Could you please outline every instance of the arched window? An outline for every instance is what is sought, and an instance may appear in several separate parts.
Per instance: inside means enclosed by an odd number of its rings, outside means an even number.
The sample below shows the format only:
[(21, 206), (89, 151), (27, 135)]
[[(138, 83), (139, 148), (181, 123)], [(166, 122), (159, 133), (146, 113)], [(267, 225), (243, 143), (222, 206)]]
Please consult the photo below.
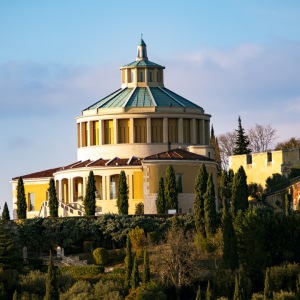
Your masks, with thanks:
[(140, 82), (143, 82), (143, 72), (140, 72)]
[(141, 54), (139, 49), (138, 52), (138, 57), (141, 57)]
[(134, 72), (132, 72), (131, 75), (132, 82), (134, 82)]

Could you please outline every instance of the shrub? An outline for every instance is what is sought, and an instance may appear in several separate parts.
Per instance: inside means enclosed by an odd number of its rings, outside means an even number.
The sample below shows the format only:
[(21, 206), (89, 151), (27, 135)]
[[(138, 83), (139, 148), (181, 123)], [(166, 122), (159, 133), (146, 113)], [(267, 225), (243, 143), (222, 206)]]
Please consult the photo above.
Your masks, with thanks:
[(99, 274), (103, 274), (104, 272), (104, 267), (100, 266), (65, 266), (59, 268), (58, 271), (59, 274), (69, 274), (73, 276), (95, 276)]
[(263, 186), (262, 188), (261, 184), (254, 183), (250, 183), (249, 185), (248, 183), (248, 192), (250, 197), (251, 195), (251, 198), (256, 200), (261, 199), (263, 191)]
[(117, 260), (118, 261), (124, 260), (124, 259), (126, 255), (125, 251), (122, 249), (116, 249), (115, 252), (116, 250)]
[(70, 299), (75, 300), (88, 299), (92, 299), (93, 295), (93, 289), (92, 285), (88, 282), (84, 281), (79, 281), (73, 285), (66, 293), (62, 294), (60, 294), (60, 300), (68, 300)]
[(264, 300), (264, 295), (263, 294), (255, 293), (253, 294), (252, 295), (252, 300)]
[(287, 181), (287, 178), (284, 176), (278, 173), (274, 173), (274, 174), (271, 175), (273, 176), (269, 176), (266, 180), (266, 186), (267, 188), (270, 187), (283, 183)]
[(298, 274), (300, 274), (300, 266), (297, 264), (284, 264), (280, 266), (275, 266), (270, 268), (270, 281), (272, 282), (273, 290), (276, 292), (280, 292), (281, 290), (288, 291), (295, 291), (296, 289), (296, 281), (298, 278)]
[(20, 292), (26, 292), (29, 294), (34, 294), (44, 296), (46, 292), (46, 274), (39, 271), (32, 271), (27, 275), (21, 275), (19, 281), (20, 288)]
[(124, 276), (126, 272), (125, 268), (114, 268), (112, 272), (113, 275), (119, 275)]
[(162, 291), (161, 287), (157, 285), (157, 284), (153, 282), (150, 282), (137, 288), (135, 291), (131, 291), (131, 293), (124, 299), (127, 300), (154, 300), (152, 299), (159, 300), (167, 300), (167, 298), (165, 294)]
[(273, 299), (276, 300), (296, 300), (299, 298), (297, 297), (296, 297), (294, 293), (290, 292), (281, 291), (280, 293), (275, 293), (274, 291), (273, 295)]
[(215, 246), (211, 238), (207, 237), (206, 238), (201, 235), (202, 234), (197, 234), (195, 238), (195, 245), (201, 250), (206, 253), (211, 253), (215, 251)]
[(157, 232), (153, 231), (154, 232), (149, 232), (147, 235), (150, 242), (150, 243), (154, 244), (158, 244), (159, 240), (159, 234)]
[(222, 297), (215, 299), (218, 300), (228, 300), (228, 298), (222, 296)]
[(94, 258), (97, 265), (106, 265), (108, 263), (109, 259), (109, 255), (107, 249), (103, 248), (98, 248), (94, 250), (93, 255)]
[(292, 167), (290, 173), (288, 177), (290, 179), (292, 179), (296, 177), (300, 176), (300, 166), (296, 166), (296, 165)]
[(96, 284), (94, 286), (94, 297), (95, 299), (116, 300), (121, 300), (123, 299), (122, 294), (123, 289), (122, 285), (116, 282), (110, 280), (104, 281), (100, 281)]
[(138, 226), (130, 232), (129, 235), (130, 236), (132, 245), (135, 250), (143, 249), (146, 245), (147, 244), (146, 241), (144, 230), (145, 229), (140, 229)]
[(142, 202), (138, 202), (140, 203), (135, 204), (135, 215), (143, 215), (144, 213), (144, 204)]
[(85, 253), (91, 252), (92, 248), (92, 242), (88, 241), (85, 241), (83, 244), (83, 249)]

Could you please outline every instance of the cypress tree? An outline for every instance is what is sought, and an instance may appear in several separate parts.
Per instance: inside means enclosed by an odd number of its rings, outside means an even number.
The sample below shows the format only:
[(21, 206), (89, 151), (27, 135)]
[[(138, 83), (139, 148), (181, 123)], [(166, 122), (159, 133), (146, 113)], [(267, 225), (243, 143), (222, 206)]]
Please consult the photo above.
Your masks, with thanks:
[(245, 211), (248, 207), (248, 192), (247, 177), (244, 170), (243, 166), (240, 166), (240, 167), (237, 172), (234, 176), (234, 178), (232, 186), (232, 203), (233, 213), (235, 217), (239, 209), (243, 211)]
[(234, 179), (234, 175), (235, 175), (233, 170), (231, 169), (229, 169), (228, 176), (228, 184), (232, 184)]
[(122, 170), (120, 173), (118, 186), (117, 197), (117, 201), (118, 213), (121, 215), (128, 215), (128, 206), (129, 208), (128, 199), (128, 189), (126, 175), (124, 171)]
[(201, 293), (200, 286), (199, 284), (198, 289), (196, 297), (196, 300), (202, 300), (201, 297)]
[(270, 269), (268, 268), (267, 267), (266, 272), (264, 286), (264, 300), (267, 300), (272, 298), (272, 295), (270, 285)]
[(206, 236), (211, 237), (216, 232), (217, 226), (216, 203), (215, 205), (215, 189), (213, 181), (212, 173), (210, 173), (208, 179), (206, 192), (204, 196), (204, 206), (205, 222), (205, 226)]
[(125, 267), (125, 286), (128, 290), (130, 286), (130, 280), (132, 272), (133, 266), (133, 261), (132, 252), (131, 248), (132, 248), (130, 236), (131, 235), (127, 234), (126, 250)]
[(228, 185), (228, 175), (226, 170), (223, 170), (221, 176), (220, 185), (221, 187), (226, 188)]
[(292, 198), (290, 194), (286, 193), (285, 196), (285, 212), (286, 216), (289, 216), (291, 213), (290, 203), (291, 199)]
[(300, 276), (298, 273), (298, 278), (296, 282), (296, 296), (298, 300), (300, 299)]
[(25, 190), (23, 181), (22, 177), (19, 177), (17, 187), (17, 218), (20, 219), (26, 219), (27, 203), (26, 204)]
[(247, 154), (251, 153), (251, 149), (250, 151), (249, 146), (250, 143), (247, 136), (246, 137), (245, 132), (241, 124), (241, 122), (240, 115), (238, 119), (239, 125), (237, 131), (236, 129), (237, 134), (236, 143), (235, 141), (236, 146), (234, 150), (233, 151), (234, 155), (238, 155)]
[(10, 215), (8, 207), (6, 202), (5, 202), (2, 214), (2, 220), (10, 220)]
[(213, 125), (212, 123), (211, 130), (211, 146), (212, 144), (212, 140), (215, 139), (214, 130)]
[(17, 248), (15, 246), (11, 238), (10, 234), (8, 230), (4, 228), (4, 223), (1, 219), (0, 224), (0, 269), (19, 269), (22, 267), (21, 264), (19, 252)]
[(206, 236), (205, 231), (205, 224), (204, 203), (204, 194), (206, 193), (208, 177), (208, 173), (207, 173), (205, 165), (204, 164), (199, 168), (195, 182), (194, 190), (195, 190), (194, 211), (195, 226), (198, 233), (205, 237)]
[(208, 281), (207, 292), (206, 290), (205, 300), (212, 300), (212, 292), (210, 286), (210, 281)]
[(131, 281), (131, 290), (133, 291), (137, 289), (139, 285), (140, 280), (139, 275), (137, 260), (137, 259), (135, 256), (134, 263), (132, 272)]
[(229, 269), (233, 270), (238, 269), (239, 265), (238, 261), (237, 246), (237, 240), (232, 221), (230, 214), (229, 214), (225, 196), (224, 198), (223, 196), (223, 208), (222, 223), (223, 245), (224, 243), (223, 250), (223, 260), (226, 268)]
[(235, 282), (235, 289), (234, 293), (233, 300), (243, 300), (243, 291), (241, 285), (240, 279), (240, 275), (238, 275), (237, 277), (236, 275)]
[(13, 300), (18, 300), (18, 294), (16, 289), (13, 296)]
[(49, 198), (50, 216), (53, 217), (58, 217), (58, 202), (56, 190), (54, 178), (51, 178), (49, 182), (49, 186), (48, 190), (49, 194)]
[(45, 300), (59, 300), (59, 295), (57, 283), (56, 274), (56, 270), (53, 263), (52, 258), (52, 253), (50, 250), (50, 256), (49, 261), (48, 270), (46, 278), (46, 293), (44, 299)]
[(95, 198), (95, 193), (97, 190), (95, 184), (96, 182), (94, 178), (94, 174), (93, 171), (90, 171), (88, 178), (88, 180), (86, 190), (86, 195), (84, 199), (83, 204), (85, 208), (86, 216), (94, 216), (95, 214), (96, 201)]
[(148, 254), (146, 249), (145, 247), (144, 254), (143, 267), (142, 280), (143, 284), (145, 284), (150, 281), (150, 272), (149, 259)]
[(160, 177), (159, 180), (156, 204), (157, 210), (157, 214), (162, 214), (166, 213), (165, 203), (164, 186), (164, 178), (162, 177)]
[(176, 179), (174, 168), (170, 165), (168, 165), (167, 168), (165, 182), (165, 197), (166, 207), (166, 211), (169, 209), (176, 209), (177, 212), (178, 210), (178, 192), (177, 188)]

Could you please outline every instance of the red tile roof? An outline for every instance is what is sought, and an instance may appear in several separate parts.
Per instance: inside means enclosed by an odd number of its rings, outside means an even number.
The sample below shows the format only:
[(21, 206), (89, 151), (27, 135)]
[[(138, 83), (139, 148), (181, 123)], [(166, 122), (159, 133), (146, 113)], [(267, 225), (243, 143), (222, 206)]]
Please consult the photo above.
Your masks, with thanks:
[(144, 160), (194, 160), (211, 161), (215, 161), (205, 156), (190, 152), (179, 148), (180, 149), (175, 149), (163, 152), (149, 156), (144, 158)]
[[(55, 168), (42, 171), (29, 174), (28, 175), (20, 176), (21, 177), (24, 179), (37, 178), (46, 178), (53, 177), (53, 174), (62, 168), (60, 168), (59, 166), (59, 168)], [(12, 180), (16, 180), (20, 177), (14, 177), (16, 178), (12, 178)]]

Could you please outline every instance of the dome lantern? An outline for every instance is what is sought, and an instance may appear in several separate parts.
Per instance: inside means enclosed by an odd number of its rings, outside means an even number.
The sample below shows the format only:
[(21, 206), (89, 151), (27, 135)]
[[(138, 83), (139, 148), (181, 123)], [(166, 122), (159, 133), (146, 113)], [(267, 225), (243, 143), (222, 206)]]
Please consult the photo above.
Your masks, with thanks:
[(137, 56), (136, 61), (146, 61), (148, 60), (147, 53), (147, 47), (143, 39), (142, 40), (142, 36), (141, 34), (141, 39), (137, 47)]

